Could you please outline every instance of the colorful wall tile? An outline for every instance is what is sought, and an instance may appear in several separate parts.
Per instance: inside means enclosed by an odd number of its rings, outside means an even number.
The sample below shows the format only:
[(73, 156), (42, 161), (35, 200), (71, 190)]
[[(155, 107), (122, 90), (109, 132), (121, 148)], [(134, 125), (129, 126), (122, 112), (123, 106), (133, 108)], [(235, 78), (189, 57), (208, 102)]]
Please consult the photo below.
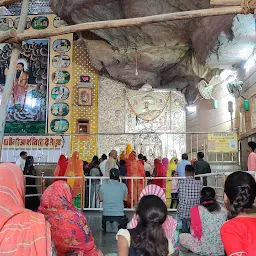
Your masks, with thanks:
[(51, 37), (50, 42), (50, 64), (49, 87), (49, 92), (48, 123), (48, 133), (70, 133), (71, 131), (70, 126), (71, 118), (72, 92), (73, 88), (73, 84), (71, 80), (72, 76), (73, 41), (73, 34), (68, 34), (66, 35)]
[[(76, 136), (72, 136), (71, 143), (71, 153), (74, 151), (80, 151), (80, 157), (84, 160), (91, 161), (91, 159), (97, 152), (97, 136), (94, 134), (98, 133), (98, 75), (95, 69), (91, 66), (89, 56), (86, 47), (82, 46), (74, 45), (73, 50), (73, 80), (72, 82), (73, 86), (72, 103), (73, 101), (72, 108), (71, 133), (76, 134), (78, 133), (77, 128), (77, 120), (89, 120), (89, 133), (93, 135)], [(90, 106), (83, 106), (79, 105), (79, 90), (82, 84), (82, 88), (88, 84), (88, 83), (80, 83), (83, 76), (90, 77), (90, 84), (92, 88), (92, 101)]]

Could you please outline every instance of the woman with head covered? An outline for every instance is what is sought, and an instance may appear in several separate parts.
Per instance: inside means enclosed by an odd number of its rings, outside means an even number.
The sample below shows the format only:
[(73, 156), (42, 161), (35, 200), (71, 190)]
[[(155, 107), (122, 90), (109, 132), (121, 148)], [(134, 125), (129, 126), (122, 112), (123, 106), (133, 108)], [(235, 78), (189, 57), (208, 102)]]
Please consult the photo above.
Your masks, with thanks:
[(79, 255), (96, 256), (100, 256), (103, 254), (98, 250), (96, 249), (93, 236), (91, 231), (88, 225), (87, 220), (83, 212), (79, 210), (73, 206), (73, 198), (72, 191), (70, 187), (66, 182), (62, 181), (56, 181), (50, 186), (46, 189), (42, 196), (39, 211), (44, 214), (47, 220), (51, 225), (51, 230), (53, 239), (59, 256), (72, 256)]
[(52, 255), (51, 237), (50, 230), (50, 226), (42, 214), (36, 213), (24, 208), (25, 188), (23, 175), (20, 170), (16, 165), (9, 163), (0, 164), (0, 216), (1, 214), (0, 223), (0, 255), (13, 256), (19, 256), (23, 255), (30, 256), (48, 256)]

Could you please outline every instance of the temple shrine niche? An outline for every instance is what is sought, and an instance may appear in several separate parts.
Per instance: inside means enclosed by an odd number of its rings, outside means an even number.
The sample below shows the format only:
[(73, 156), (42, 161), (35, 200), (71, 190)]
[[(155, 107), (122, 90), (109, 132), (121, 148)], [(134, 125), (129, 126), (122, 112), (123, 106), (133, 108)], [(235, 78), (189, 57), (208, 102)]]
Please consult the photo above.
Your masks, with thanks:
[[(105, 77), (101, 77), (99, 84), (99, 133), (112, 133), (116, 135), (103, 135), (99, 137), (99, 153), (108, 152), (109, 148), (114, 148), (119, 152), (125, 150), (125, 146), (130, 143), (138, 153), (142, 153), (146, 155), (151, 159), (165, 155), (168, 156), (182, 154), (186, 149), (186, 135), (181, 133), (186, 131), (185, 104), (185, 100), (183, 95), (177, 91), (165, 92), (161, 91), (143, 92), (136, 90), (125, 89), (125, 85)], [(102, 115), (106, 109), (108, 109), (107, 113)]]

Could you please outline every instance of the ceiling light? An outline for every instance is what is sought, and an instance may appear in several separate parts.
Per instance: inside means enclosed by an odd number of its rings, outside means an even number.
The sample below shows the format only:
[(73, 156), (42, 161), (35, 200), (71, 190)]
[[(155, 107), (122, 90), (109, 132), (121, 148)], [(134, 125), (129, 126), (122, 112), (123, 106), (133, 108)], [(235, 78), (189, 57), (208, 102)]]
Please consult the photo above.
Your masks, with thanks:
[(244, 66), (244, 67), (247, 73), (254, 65), (255, 67), (255, 61), (254, 57), (250, 57), (246, 62)]
[(191, 112), (196, 112), (197, 110), (197, 109), (196, 105), (189, 105), (191, 106), (187, 106), (186, 109), (189, 111), (187, 112), (193, 113)]
[(232, 76), (237, 77), (237, 72), (232, 70), (223, 70), (220, 75), (221, 80), (223, 81), (227, 79), (228, 77)]
[(153, 90), (152, 86), (146, 83), (146, 84), (143, 85), (139, 90), (139, 91), (144, 92), (149, 92), (153, 91)]

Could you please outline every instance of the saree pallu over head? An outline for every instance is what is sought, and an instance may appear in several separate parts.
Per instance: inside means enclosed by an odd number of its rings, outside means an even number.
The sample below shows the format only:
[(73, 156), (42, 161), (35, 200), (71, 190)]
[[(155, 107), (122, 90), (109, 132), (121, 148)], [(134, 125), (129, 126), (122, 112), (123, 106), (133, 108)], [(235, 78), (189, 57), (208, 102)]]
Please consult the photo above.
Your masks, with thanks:
[[(148, 185), (150, 186), (145, 187), (141, 193), (141, 194), (139, 198), (140, 201), (143, 196), (152, 195), (154, 195), (158, 197), (165, 203), (166, 203), (166, 199), (165, 194), (162, 188), (156, 185)], [(163, 224), (162, 226), (164, 230), (166, 237), (171, 241), (173, 241), (174, 237), (174, 233), (177, 225), (177, 221), (173, 218), (171, 216), (167, 216), (166, 220)], [(129, 230), (130, 229), (134, 229), (137, 225), (138, 223), (138, 219), (136, 215), (134, 215), (131, 221), (128, 225)]]
[[(62, 154), (63, 155), (60, 155), (57, 165), (54, 171), (54, 176), (64, 176), (66, 172), (68, 164), (68, 162), (66, 156)], [(61, 179), (59, 179), (54, 179), (54, 181), (57, 181)], [(62, 179), (62, 180), (66, 181), (63, 179)]]
[[(155, 171), (155, 177), (158, 178), (163, 177), (163, 166), (160, 160), (159, 159), (155, 159), (154, 161)], [(153, 179), (152, 182), (152, 184), (154, 184), (162, 188), (163, 188), (163, 179)]]
[(72, 191), (70, 187), (66, 182), (62, 181), (57, 181), (47, 188), (42, 196), (39, 211), (44, 214), (46, 218), (51, 225), (51, 230), (53, 239), (59, 256), (66, 255), (82, 255), (95, 256), (102, 255), (102, 253), (96, 249), (93, 237), (85, 216), (82, 211), (79, 210), (73, 206), (73, 198)]
[(13, 164), (9, 163), (0, 164), (0, 242), (0, 255), (13, 256), (20, 256), (24, 255), (29, 256), (50, 256), (52, 252), (51, 243), (50, 225), (45, 219), (43, 215), (38, 213), (33, 212), (24, 208), (24, 199), (25, 193), (24, 178), (20, 170), (20, 168)]
[[(138, 202), (138, 201), (140, 194), (144, 187), (144, 179), (138, 179), (134, 178), (136, 179), (127, 179), (128, 195), (128, 205), (131, 206), (133, 201), (133, 208)], [(145, 178), (145, 174), (144, 167), (137, 159), (136, 161), (136, 154), (135, 152), (131, 152), (126, 162), (126, 165), (127, 177), (138, 177)]]
[[(83, 167), (83, 162), (80, 158), (79, 160), (79, 154), (76, 150), (74, 153), (73, 151), (72, 157), (68, 160), (68, 164), (65, 176), (75, 177), (80, 176), (84, 176)], [(69, 178), (67, 181), (67, 182), (72, 189), (73, 189), (75, 198), (78, 194), (81, 194), (81, 192), (83, 180), (82, 178), (80, 179)]]

